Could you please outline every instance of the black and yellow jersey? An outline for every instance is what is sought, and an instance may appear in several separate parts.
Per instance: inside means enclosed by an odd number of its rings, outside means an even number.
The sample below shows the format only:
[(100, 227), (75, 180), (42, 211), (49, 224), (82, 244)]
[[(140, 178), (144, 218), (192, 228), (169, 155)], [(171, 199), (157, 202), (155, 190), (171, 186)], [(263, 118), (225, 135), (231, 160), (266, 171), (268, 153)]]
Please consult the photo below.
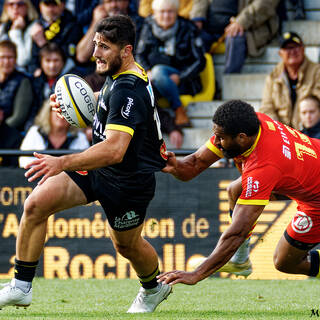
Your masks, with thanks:
[(118, 176), (130, 176), (142, 173), (152, 173), (160, 170), (165, 166), (166, 160), (166, 149), (164, 141), (162, 137), (159, 118), (155, 106), (152, 86), (143, 69), (138, 64), (137, 66), (143, 70), (143, 75), (133, 71), (127, 71), (107, 78), (105, 83), (100, 92), (97, 104), (97, 108), (93, 123), (93, 144), (98, 143), (106, 139), (106, 130), (117, 130), (129, 133), (132, 137), (131, 141), (122, 162), (118, 164), (99, 169), (102, 174), (108, 174), (112, 173)]

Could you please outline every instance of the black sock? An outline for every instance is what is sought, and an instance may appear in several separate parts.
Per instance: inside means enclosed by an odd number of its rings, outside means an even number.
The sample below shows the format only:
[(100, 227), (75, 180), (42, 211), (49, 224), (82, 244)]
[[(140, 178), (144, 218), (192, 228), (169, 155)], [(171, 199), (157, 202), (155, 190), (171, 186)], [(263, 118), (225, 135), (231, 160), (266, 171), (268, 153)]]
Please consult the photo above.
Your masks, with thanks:
[(140, 277), (139, 275), (140, 282), (143, 288), (147, 289), (151, 289), (157, 287), (158, 284), (156, 276), (160, 274), (158, 266), (157, 267), (150, 275), (144, 277)]
[(32, 262), (28, 262), (22, 261), (15, 259), (14, 276), (16, 279), (29, 282), (33, 282), (32, 281), (35, 275), (36, 268), (38, 264), (38, 261)]
[(319, 271), (319, 252), (317, 250), (313, 250), (309, 252), (310, 256), (310, 262), (311, 266), (310, 267), (309, 276), (314, 277), (316, 277), (318, 275)]

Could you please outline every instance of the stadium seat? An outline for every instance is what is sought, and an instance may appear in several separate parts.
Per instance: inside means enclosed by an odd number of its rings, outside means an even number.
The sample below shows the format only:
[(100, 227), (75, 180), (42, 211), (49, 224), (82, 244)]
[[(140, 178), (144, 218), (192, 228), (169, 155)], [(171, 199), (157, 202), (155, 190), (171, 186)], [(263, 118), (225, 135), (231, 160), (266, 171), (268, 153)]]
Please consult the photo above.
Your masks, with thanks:
[[(206, 64), (204, 69), (200, 74), (200, 78), (202, 86), (202, 90), (194, 96), (190, 95), (179, 95), (183, 106), (186, 107), (188, 104), (196, 102), (203, 102), (210, 101), (213, 99), (215, 92), (215, 77), (213, 61), (212, 55), (206, 52), (205, 56), (206, 60)], [(160, 98), (158, 101), (158, 105), (161, 107), (168, 107), (169, 105), (168, 101), (164, 98)]]

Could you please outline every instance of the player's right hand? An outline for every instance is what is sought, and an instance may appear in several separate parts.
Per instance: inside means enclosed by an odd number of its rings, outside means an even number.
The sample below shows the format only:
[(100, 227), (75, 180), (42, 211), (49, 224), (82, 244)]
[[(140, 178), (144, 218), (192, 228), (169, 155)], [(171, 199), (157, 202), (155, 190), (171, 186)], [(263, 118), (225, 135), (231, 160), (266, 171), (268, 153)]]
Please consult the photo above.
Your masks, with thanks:
[(62, 112), (60, 107), (60, 103), (58, 102), (56, 98), (56, 94), (54, 93), (50, 95), (50, 106), (53, 111), (57, 112), (57, 115), (61, 118), (63, 118), (63, 115), (60, 113)]

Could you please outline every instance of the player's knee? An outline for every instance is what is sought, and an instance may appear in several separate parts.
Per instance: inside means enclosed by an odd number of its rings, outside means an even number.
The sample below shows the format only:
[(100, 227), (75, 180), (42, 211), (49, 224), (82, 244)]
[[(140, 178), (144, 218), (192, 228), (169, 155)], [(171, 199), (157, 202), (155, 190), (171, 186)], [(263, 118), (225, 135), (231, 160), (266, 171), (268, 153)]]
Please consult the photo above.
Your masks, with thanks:
[(125, 258), (130, 260), (133, 255), (133, 251), (131, 246), (116, 244), (114, 245), (117, 252)]
[(273, 262), (276, 269), (281, 272), (286, 272), (288, 271), (286, 262), (285, 261), (277, 252), (275, 252), (273, 258)]
[(26, 220), (31, 222), (31, 221), (35, 222), (44, 220), (46, 217), (45, 215), (41, 213), (40, 207), (40, 203), (38, 197), (35, 195), (32, 194), (25, 200), (24, 205), (24, 211), (23, 215)]

